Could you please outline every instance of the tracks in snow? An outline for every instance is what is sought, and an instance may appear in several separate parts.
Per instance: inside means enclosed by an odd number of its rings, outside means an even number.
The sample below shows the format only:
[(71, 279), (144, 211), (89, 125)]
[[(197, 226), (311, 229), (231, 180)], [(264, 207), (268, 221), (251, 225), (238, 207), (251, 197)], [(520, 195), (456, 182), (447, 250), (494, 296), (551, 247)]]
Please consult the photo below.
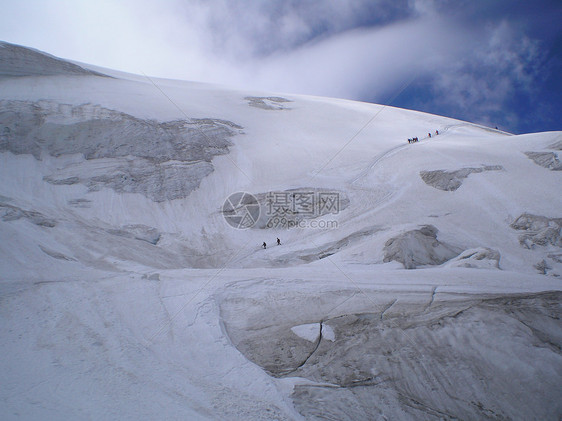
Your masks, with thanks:
[(377, 156), (364, 170), (351, 180), (350, 181), (351, 186), (360, 179), (365, 177), (368, 173), (372, 171), (377, 164), (382, 160), (404, 149), (409, 146), (409, 144), (403, 144), (405, 145), (400, 145), (392, 148)]
[[(367, 167), (356, 176), (348, 182), (352, 185), (369, 174), (376, 166), (380, 162), (386, 158), (407, 148), (413, 145), (410, 144), (401, 144), (390, 149), (377, 156)], [(456, 124), (446, 125), (439, 129), (439, 136), (443, 135), (451, 129), (456, 127), (471, 126), (477, 127), (484, 130), (489, 131), (495, 132), (503, 134), (510, 134), (499, 130), (490, 128), (476, 124), (470, 123), (460, 123)], [(420, 139), (421, 142), (430, 138), (426, 135)], [(437, 137), (432, 137), (433, 140)]]

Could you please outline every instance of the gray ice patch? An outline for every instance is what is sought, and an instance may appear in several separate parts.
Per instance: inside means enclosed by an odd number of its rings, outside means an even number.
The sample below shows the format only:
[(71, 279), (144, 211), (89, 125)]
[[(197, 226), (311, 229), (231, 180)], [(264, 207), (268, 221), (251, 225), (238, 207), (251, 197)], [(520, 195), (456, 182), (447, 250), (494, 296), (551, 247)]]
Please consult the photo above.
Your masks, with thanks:
[[(562, 337), (559, 320), (561, 292), (520, 295), (458, 297), (451, 301), (435, 298), (435, 288), (428, 304), (408, 300), (409, 294), (394, 293), (389, 297), (377, 292), (328, 291), (311, 293), (280, 291), (276, 294), (269, 291), (263, 296), (228, 295), (220, 302), (220, 313), (228, 336), (241, 353), (272, 376), (304, 378), (311, 382), (295, 386), (292, 397), (296, 409), (307, 419), (319, 420), (390, 419), (498, 419), (526, 418), (556, 419), (562, 409), (558, 370)], [(314, 342), (295, 335), (293, 327), (305, 323), (318, 323), (320, 333)], [(334, 309), (351, 302), (354, 293), (363, 298), (369, 294), (362, 305), (370, 310), (349, 312), (359, 301), (337, 314), (332, 314)], [(335, 333), (333, 341), (323, 338), (323, 327), (328, 327)]]
[(158, 273), (153, 273), (151, 274), (143, 274), (141, 278), (144, 279), (146, 279), (150, 281), (160, 281), (160, 274)]
[(544, 259), (533, 266), (535, 267), (533, 268), (537, 269), (538, 273), (541, 274), (545, 275), (549, 272), (548, 271), (552, 269), (553, 268), (549, 266), (545, 259)]
[(432, 265), (439, 265), (459, 255), (463, 249), (438, 241), (437, 236), (438, 229), (431, 225), (426, 225), (418, 229), (405, 232), (395, 237), (391, 238), (385, 243), (384, 252), (384, 262), (397, 261), (403, 264), (406, 269), (414, 269), (419, 266)]
[(484, 247), (479, 248), (469, 249), (464, 251), (458, 256), (447, 263), (448, 268), (449, 267), (478, 268), (485, 269), (500, 269), (499, 263), (501, 255), (500, 255), (499, 251)]
[(533, 249), (537, 246), (553, 246), (562, 247), (562, 239), (561, 235), (562, 227), (562, 218), (550, 218), (543, 216), (524, 213), (515, 220), (511, 225), (512, 228), (523, 233), (519, 236), (519, 241), (522, 246), (528, 249)]
[(51, 257), (52, 257), (59, 260), (71, 261), (75, 261), (77, 260), (73, 258), (65, 255), (65, 254), (49, 249), (46, 247), (39, 245), (39, 247), (43, 252)]
[(122, 193), (139, 193), (157, 202), (187, 197), (200, 183), (202, 179), (214, 171), (211, 161), (215, 156), (227, 154), (232, 144), (230, 138), (242, 128), (231, 121), (208, 118), (162, 122), (137, 118), (122, 112), (91, 105), (74, 106), (47, 101), (32, 102), (1, 100), (0, 105), (0, 151), (7, 151), (17, 154), (31, 154), (38, 160), (43, 152), (55, 157), (81, 153), (89, 164), (71, 165), (45, 177), (46, 182), (59, 185), (84, 184), (94, 191), (106, 187)]
[(562, 151), (562, 140), (560, 140), (556, 142), (548, 147), (548, 149), (556, 150), (561, 151)]
[(487, 171), (500, 171), (505, 169), (500, 165), (483, 165), (482, 167), (476, 168), (464, 168), (453, 171), (440, 170), (428, 171), (421, 171), (420, 176), (425, 183), (437, 189), (445, 191), (456, 191), (462, 184), (464, 179), (466, 179), (470, 174), (477, 173), (481, 173)]
[(46, 175), (43, 179), (48, 182), (55, 185), (72, 185), (76, 184), (80, 182), (80, 178), (75, 176), (59, 179), (47, 176)]
[(67, 201), (68, 205), (73, 207), (80, 208), (90, 208), (91, 206), (92, 201), (87, 199), (79, 198), (78, 199), (74, 199)]
[(5, 77), (40, 76), (63, 75), (79, 75), (100, 76), (109, 77), (100, 73), (88, 70), (70, 62), (36, 50), (17, 45), (4, 42), (0, 42), (0, 78)]
[(138, 240), (145, 241), (151, 244), (156, 245), (160, 239), (161, 233), (155, 228), (140, 224), (133, 225), (126, 225), (118, 229), (109, 229), (106, 231), (110, 234), (127, 238), (132, 238)]
[[(161, 163), (154, 163), (142, 158), (134, 159), (114, 159), (105, 169), (104, 173), (93, 172), (84, 176), (81, 180), (92, 192), (108, 187), (119, 193), (140, 193), (156, 202), (161, 202), (186, 197), (199, 186), (202, 179), (212, 173), (214, 169), (211, 163), (203, 161), (191, 163), (174, 161)], [(51, 176), (45, 179), (50, 182), (57, 180), (55, 176)]]
[(290, 110), (283, 104), (294, 101), (281, 97), (256, 97), (250, 96), (245, 98), (250, 106), (266, 110)]
[(533, 160), (534, 163), (540, 166), (553, 171), (562, 171), (562, 162), (558, 159), (558, 155), (553, 152), (524, 152), (528, 157)]
[(15, 206), (4, 203), (0, 203), (0, 216), (3, 221), (13, 221), (18, 220), (22, 218), (26, 219), (36, 225), (51, 228), (56, 226), (56, 221), (43, 215), (42, 213), (32, 210), (25, 210)]

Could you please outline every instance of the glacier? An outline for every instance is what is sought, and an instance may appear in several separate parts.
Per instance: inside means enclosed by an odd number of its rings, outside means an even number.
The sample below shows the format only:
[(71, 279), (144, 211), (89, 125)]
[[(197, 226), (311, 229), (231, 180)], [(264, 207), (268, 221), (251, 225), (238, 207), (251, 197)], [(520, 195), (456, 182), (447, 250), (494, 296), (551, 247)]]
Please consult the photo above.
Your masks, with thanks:
[[(468, 122), (388, 106), (337, 99), (255, 91), (129, 74), (61, 59), (33, 49), (0, 42), (0, 352), (0, 415), (2, 419), (246, 419), (250, 420), (465, 419), (560, 419), (562, 415), (562, 326), (560, 322), (562, 290), (562, 183), (559, 158), (562, 131), (515, 135)], [(225, 220), (224, 201), (235, 192), (249, 192), (263, 211), (253, 227), (237, 230)], [(290, 201), (275, 209), (291, 224), (269, 226), (268, 197)], [(296, 210), (294, 197), (326, 199)], [(410, 137), (419, 136), (420, 142), (407, 144)]]

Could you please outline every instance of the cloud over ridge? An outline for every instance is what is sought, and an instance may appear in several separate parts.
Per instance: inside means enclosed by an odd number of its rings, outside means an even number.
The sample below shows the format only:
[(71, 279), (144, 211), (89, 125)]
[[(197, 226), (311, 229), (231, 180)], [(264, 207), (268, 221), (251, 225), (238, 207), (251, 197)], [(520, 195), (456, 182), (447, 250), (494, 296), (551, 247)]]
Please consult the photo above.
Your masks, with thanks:
[[(562, 14), (561, 7), (550, 1), (542, 0), (531, 6), (522, 0), (489, 2), (483, 0), (451, 2), (443, 0), (331, 0), (288, 1), (198, 0), (187, 2), (170, 0), (158, 5), (146, 0), (99, 1), (94, 8), (83, 3), (28, 1), (26, 6), (11, 4), (0, 21), (0, 39), (41, 49), (59, 56), (136, 73), (142, 72), (156, 76), (216, 83), (263, 90), (331, 96), (382, 103), (421, 110), (503, 127), (514, 132), (532, 129), (525, 121), (530, 113), (546, 128), (555, 128), (560, 119), (554, 91), (561, 87), (555, 76), (561, 66), (559, 32), (555, 23)], [(542, 96), (544, 100), (538, 105), (536, 99)]]

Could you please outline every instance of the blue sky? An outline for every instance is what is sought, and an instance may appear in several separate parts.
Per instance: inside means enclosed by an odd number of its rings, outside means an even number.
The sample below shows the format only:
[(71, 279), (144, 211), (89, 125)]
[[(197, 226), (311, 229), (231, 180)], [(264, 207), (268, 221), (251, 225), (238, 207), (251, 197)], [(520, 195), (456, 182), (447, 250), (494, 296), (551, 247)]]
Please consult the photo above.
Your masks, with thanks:
[(562, 2), (542, 0), (170, 0), (163, 1), (133, 0), (49, 0), (0, 1), (3, 12), (0, 16), (0, 39), (36, 48), (58, 56), (111, 68), (157, 76), (208, 82), (285, 93), (298, 93), (347, 98), (419, 110), (475, 122), (517, 133), (553, 130), (562, 130), (562, 30)]

